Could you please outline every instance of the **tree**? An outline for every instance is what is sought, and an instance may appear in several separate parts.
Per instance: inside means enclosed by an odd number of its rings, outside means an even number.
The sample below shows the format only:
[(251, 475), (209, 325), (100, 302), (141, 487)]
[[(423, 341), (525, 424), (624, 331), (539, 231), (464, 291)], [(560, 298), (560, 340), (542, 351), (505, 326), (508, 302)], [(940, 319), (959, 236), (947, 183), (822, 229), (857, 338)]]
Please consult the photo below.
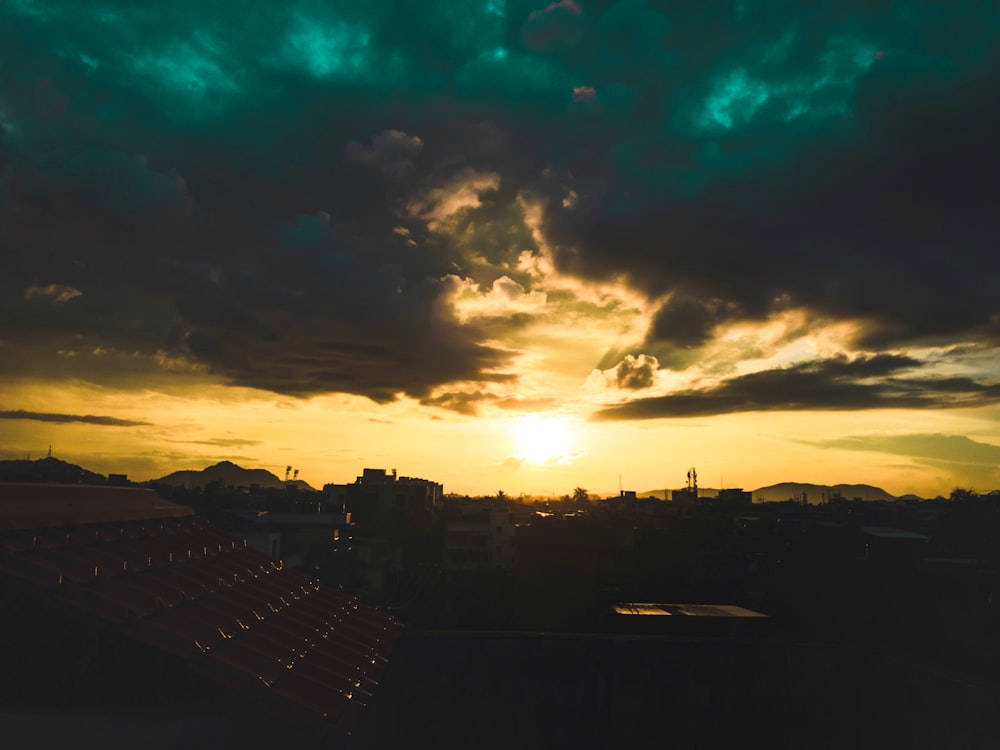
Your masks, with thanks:
[(587, 506), (590, 504), (589, 492), (585, 488), (577, 487), (573, 491), (572, 498), (574, 505), (578, 507)]
[(979, 495), (975, 490), (957, 487), (952, 490), (950, 494), (950, 500), (954, 502), (970, 501), (978, 499)]

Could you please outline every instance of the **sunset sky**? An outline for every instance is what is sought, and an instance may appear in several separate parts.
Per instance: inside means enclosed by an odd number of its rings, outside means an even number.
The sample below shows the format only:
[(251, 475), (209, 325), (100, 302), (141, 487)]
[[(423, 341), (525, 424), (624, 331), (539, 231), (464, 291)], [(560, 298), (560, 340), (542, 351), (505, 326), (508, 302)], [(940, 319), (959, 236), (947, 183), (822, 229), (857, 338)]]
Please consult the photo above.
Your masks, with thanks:
[(442, 482), (447, 492), (563, 495), (579, 485), (597, 493), (682, 486), (689, 466), (697, 467), (702, 485), (752, 488), (780, 481), (872, 483), (894, 494), (946, 495), (953, 487), (1000, 487), (1000, 8), (997, 2), (753, 2), (606, 0), (431, 2), (316, 1), (143, 3), (0, 0), (0, 459), (55, 456), (103, 473), (122, 472), (139, 481), (224, 460), (281, 474), (292, 464), (311, 485), (352, 481), (367, 465)]

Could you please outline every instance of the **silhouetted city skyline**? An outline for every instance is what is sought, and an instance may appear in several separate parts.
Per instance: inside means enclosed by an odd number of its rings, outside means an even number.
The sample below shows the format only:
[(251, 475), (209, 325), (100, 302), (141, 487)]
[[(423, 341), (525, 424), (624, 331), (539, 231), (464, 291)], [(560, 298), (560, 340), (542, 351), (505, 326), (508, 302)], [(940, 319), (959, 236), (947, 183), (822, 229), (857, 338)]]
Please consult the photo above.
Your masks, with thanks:
[(49, 445), (76, 464), (144, 480), (226, 459), (258, 467), (294, 466), (315, 482), (353, 474), (368, 466), (415, 465), (459, 493), (552, 494), (581, 484), (599, 494), (667, 486), (689, 465), (732, 486), (759, 487), (791, 477), (826, 485), (863, 480), (894, 495), (945, 496), (956, 486), (1000, 486), (997, 254), (1000, 103), (995, 3), (873, 5), (854, 2), (772, 9), (736, 2), (490, 0), (445, 10), (438, 4), (268, 2), (248, 13), (211, 3), (177, 3), (122, 12), (115, 4), (23, 0), (0, 7), (0, 165), (0, 459), (39, 455)]

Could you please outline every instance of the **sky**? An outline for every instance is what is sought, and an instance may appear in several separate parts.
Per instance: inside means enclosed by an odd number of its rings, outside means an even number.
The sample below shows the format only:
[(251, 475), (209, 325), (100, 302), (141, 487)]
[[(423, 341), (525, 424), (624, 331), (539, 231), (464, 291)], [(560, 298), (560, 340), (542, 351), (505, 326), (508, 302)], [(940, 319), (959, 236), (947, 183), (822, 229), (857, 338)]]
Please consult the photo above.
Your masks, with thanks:
[(581, 486), (597, 494), (683, 486), (688, 468), (696, 466), (702, 486), (757, 487), (781, 481), (872, 483), (894, 494), (944, 495), (957, 486), (988, 490), (1000, 486), (1000, 24), (998, 2), (748, 2), (621, 0), (487, 0), (465, 3), (366, 0), (142, 3), (0, 0), (0, 459), (53, 455), (93, 470), (142, 480), (225, 460), (282, 474), (291, 465), (312, 485), (351, 481), (367, 466), (443, 482), (446, 493), (564, 495)]

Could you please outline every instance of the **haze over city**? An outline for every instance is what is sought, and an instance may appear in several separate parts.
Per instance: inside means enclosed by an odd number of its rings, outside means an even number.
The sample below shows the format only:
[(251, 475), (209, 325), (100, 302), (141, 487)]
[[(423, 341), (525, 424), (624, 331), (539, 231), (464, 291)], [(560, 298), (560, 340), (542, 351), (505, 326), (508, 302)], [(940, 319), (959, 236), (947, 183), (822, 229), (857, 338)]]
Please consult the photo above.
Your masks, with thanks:
[(241, 6), (178, 2), (156, 7), (21, 0), (0, 7), (0, 460), (52, 454), (92, 470), (144, 480), (225, 460), (281, 474), (289, 464), (312, 486), (349, 481), (368, 466), (433, 478), (452, 493), (561, 495), (581, 486), (598, 493), (682, 486), (687, 467), (697, 466), (704, 485), (753, 488), (777, 482), (870, 483), (897, 495), (946, 496), (954, 487), (1000, 487), (998, 172), (1000, 12), (995, 3), (946, 4), (843, 2), (805, 5), (701, 2), (288, 3)]

